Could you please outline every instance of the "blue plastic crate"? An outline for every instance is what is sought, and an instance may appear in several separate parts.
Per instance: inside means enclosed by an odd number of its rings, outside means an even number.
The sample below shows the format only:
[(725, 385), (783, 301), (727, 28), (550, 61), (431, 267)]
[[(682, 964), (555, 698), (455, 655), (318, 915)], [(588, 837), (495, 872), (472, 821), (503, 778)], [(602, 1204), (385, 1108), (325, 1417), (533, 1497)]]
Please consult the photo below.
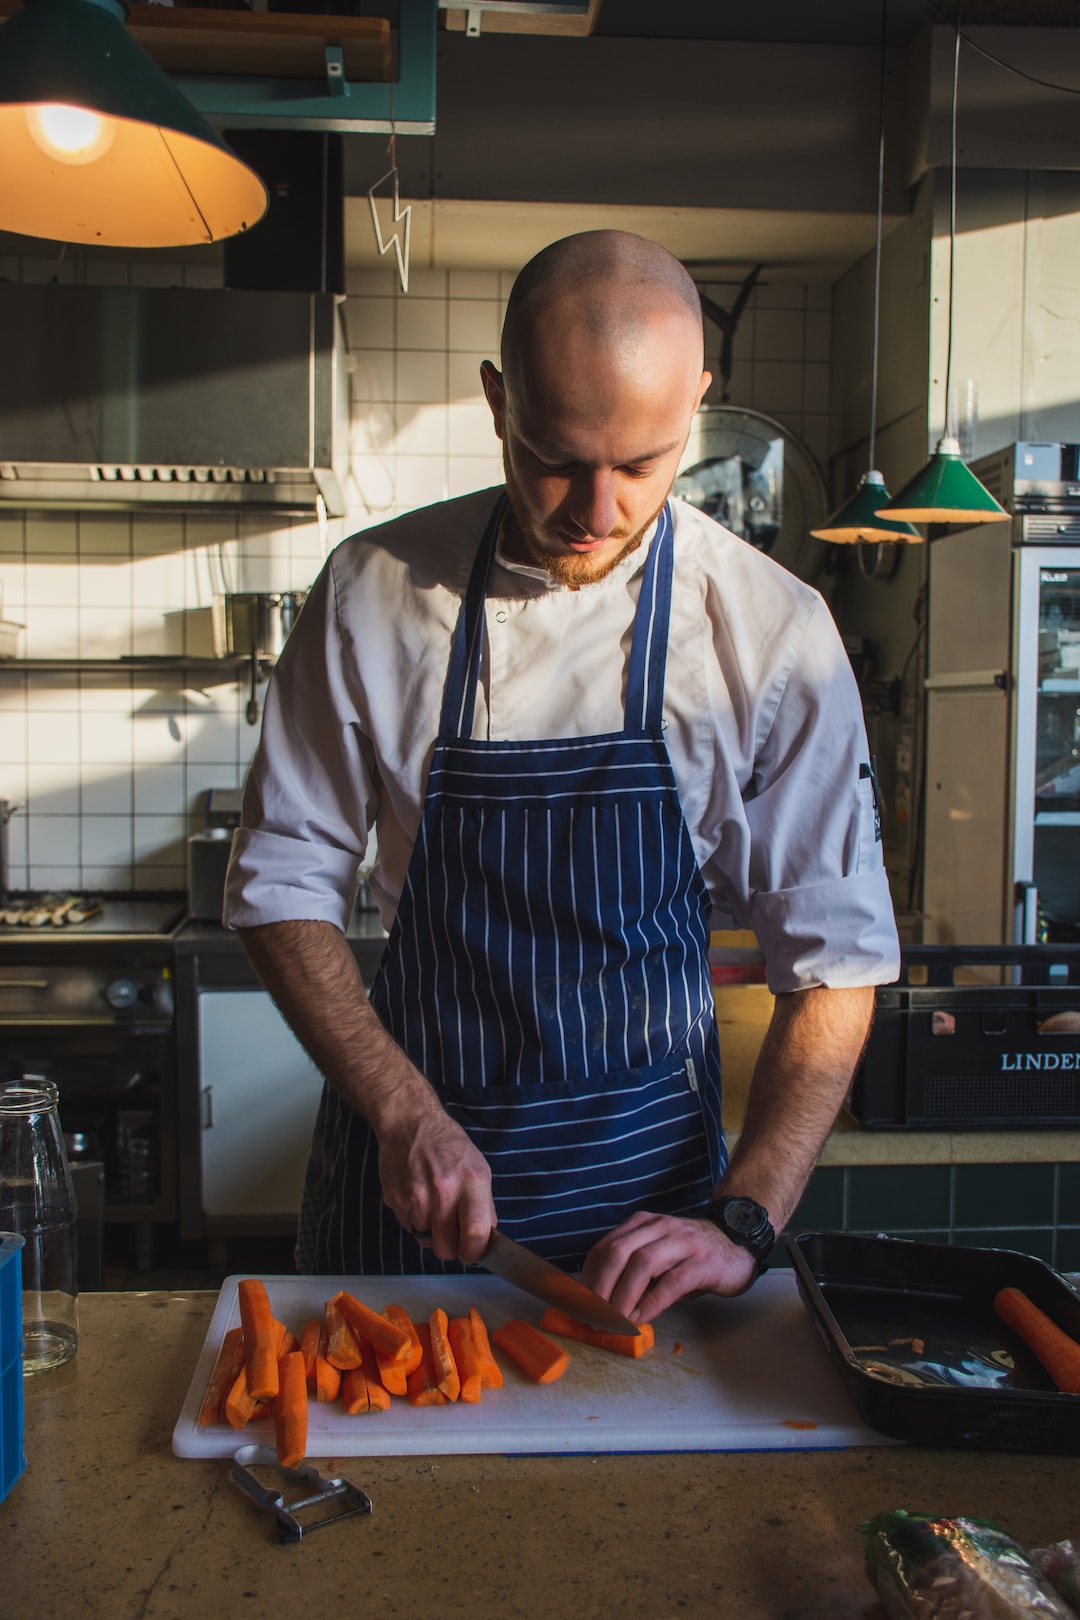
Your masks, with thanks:
[(0, 1236), (0, 1500), (4, 1499), (26, 1466), (23, 1443), (22, 1277), (21, 1264), (22, 1237), (3, 1232)]

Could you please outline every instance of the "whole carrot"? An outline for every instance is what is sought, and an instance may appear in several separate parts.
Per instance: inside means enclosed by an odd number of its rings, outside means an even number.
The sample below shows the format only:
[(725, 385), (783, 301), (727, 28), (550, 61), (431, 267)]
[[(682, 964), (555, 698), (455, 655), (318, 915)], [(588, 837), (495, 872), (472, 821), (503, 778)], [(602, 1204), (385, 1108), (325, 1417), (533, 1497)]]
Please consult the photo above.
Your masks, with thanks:
[(563, 1375), (569, 1363), (568, 1353), (532, 1325), (512, 1318), (491, 1334), (493, 1340), (516, 1364), (523, 1373), (534, 1382), (545, 1384), (555, 1381)]
[(483, 1388), (503, 1388), (503, 1374), (491, 1351), (487, 1328), (480, 1314), (475, 1307), (470, 1307), (468, 1317), (473, 1336), (474, 1344), (481, 1368), (481, 1380)]
[(1061, 1329), (1020, 1290), (1008, 1286), (996, 1293), (993, 1303), (995, 1312), (1031, 1349), (1060, 1391), (1080, 1395), (1080, 1344)]
[(273, 1401), (273, 1410), (276, 1449), (280, 1463), (287, 1467), (294, 1467), (302, 1461), (306, 1451), (308, 1414), (308, 1398), (303, 1356), (299, 1351), (291, 1351), (283, 1358), (280, 1367), (279, 1390)]
[(639, 1358), (654, 1345), (654, 1331), (651, 1324), (641, 1323), (637, 1336), (617, 1334), (591, 1328), (557, 1308), (549, 1307), (542, 1314), (540, 1326), (546, 1331), (568, 1337), (595, 1347), (633, 1358)]
[(265, 1286), (261, 1280), (245, 1278), (238, 1283), (238, 1298), (248, 1375), (248, 1392), (257, 1399), (272, 1397), (278, 1390), (278, 1333)]

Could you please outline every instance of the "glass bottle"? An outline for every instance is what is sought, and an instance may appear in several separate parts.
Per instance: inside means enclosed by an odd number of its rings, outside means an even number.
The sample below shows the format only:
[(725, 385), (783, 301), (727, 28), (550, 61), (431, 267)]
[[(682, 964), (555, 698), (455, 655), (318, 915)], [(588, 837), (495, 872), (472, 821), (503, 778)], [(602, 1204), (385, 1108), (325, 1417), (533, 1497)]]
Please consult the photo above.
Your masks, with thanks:
[(75, 1354), (78, 1344), (75, 1215), (74, 1191), (59, 1119), (57, 1086), (32, 1075), (19, 1080), (0, 1085), (0, 1228), (20, 1233), (24, 1240), (22, 1259), (23, 1368), (27, 1374), (61, 1366)]

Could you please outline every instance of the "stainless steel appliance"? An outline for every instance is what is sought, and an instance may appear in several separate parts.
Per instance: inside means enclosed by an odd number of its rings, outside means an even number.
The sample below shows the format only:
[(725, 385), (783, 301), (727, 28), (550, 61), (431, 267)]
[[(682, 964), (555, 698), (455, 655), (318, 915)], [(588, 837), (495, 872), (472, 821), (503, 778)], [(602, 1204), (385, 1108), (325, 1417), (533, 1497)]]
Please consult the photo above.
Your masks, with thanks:
[(173, 969), (173, 936), (185, 913), (184, 897), (104, 896), (101, 910), (80, 925), (0, 925), (0, 1073), (5, 1079), (29, 1072), (55, 1081), (60, 1093), (60, 1118), (66, 1135), (89, 1161), (99, 1157), (105, 1166), (104, 1219), (133, 1226), (137, 1264), (149, 1265), (154, 1224), (177, 1219), (177, 1155)]
[(923, 941), (965, 944), (1080, 940), (1080, 445), (1021, 443), (971, 464), (973, 470), (1011, 513), (1011, 523), (978, 526), (931, 542), (929, 556), (926, 790)]

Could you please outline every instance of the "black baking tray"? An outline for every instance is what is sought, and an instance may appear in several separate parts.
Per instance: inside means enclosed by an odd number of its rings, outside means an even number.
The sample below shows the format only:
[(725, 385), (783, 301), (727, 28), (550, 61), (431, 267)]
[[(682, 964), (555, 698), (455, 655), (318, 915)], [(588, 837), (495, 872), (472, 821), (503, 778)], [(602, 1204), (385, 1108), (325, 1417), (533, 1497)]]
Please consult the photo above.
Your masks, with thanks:
[(840, 1233), (810, 1232), (786, 1238), (800, 1294), (862, 1419), (881, 1434), (919, 1444), (1080, 1455), (1080, 1396), (1060, 1393), (1023, 1342), (994, 1315), (994, 1293), (1007, 1285), (1019, 1288), (1069, 1335), (1080, 1340), (1080, 1296), (1060, 1274), (1033, 1256), (1008, 1250), (972, 1248)]

